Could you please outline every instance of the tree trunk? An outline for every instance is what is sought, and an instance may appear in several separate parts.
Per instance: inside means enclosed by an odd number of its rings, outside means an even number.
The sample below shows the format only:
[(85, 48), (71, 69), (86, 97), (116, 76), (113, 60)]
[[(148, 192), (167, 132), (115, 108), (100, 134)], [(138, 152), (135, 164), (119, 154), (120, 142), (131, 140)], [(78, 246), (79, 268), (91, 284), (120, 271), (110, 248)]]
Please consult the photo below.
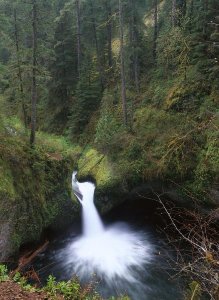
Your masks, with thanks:
[(190, 17), (193, 18), (194, 8), (194, 0), (191, 0), (190, 9)]
[(76, 0), (76, 5), (77, 21), (77, 25), (76, 23), (77, 27), (77, 61), (78, 73), (78, 77), (80, 80), (81, 66), (81, 55), (82, 57), (81, 52), (81, 23), (80, 6), (80, 0)]
[(31, 111), (31, 127), (30, 144), (34, 146), (35, 141), (36, 121), (36, 109), (37, 97), (36, 78), (36, 68), (37, 62), (36, 58), (37, 52), (37, 13), (36, 0), (32, 0), (32, 54), (33, 52), (32, 59), (32, 92)]
[(172, 0), (172, 11), (171, 16), (172, 22), (172, 26), (176, 26), (177, 24), (177, 11), (176, 0)]
[(157, 0), (154, 0), (154, 28), (153, 45), (153, 57), (156, 62), (157, 54), (157, 45), (158, 29), (158, 9)]
[(129, 66), (129, 70), (128, 74), (129, 76), (129, 80), (131, 83), (134, 82), (135, 78), (134, 65), (135, 47), (134, 40), (134, 5), (133, 0), (129, 0), (129, 9), (130, 13), (129, 28), (129, 46), (131, 49), (130, 62)]
[[(62, 102), (63, 100), (66, 104), (68, 100), (68, 87), (66, 83), (66, 66), (67, 62), (66, 61), (65, 49), (65, 45), (66, 44), (62, 43), (62, 49), (63, 63), (63, 67), (64, 65), (62, 75), (64, 80), (62, 90)], [(65, 29), (64, 30), (64, 26), (63, 23), (61, 26), (63, 33)]]
[(108, 18), (107, 21), (107, 48), (108, 60), (108, 64), (110, 68), (113, 66), (112, 49), (112, 13), (111, 4), (107, 1), (105, 2), (107, 13)]
[(23, 116), (25, 128), (27, 128), (27, 115), (26, 108), (24, 100), (24, 96), (23, 83), (21, 67), (20, 55), (19, 42), (18, 36), (17, 19), (17, 12), (15, 8), (14, 11), (14, 33), (15, 37), (16, 55), (18, 68), (18, 72), (19, 86), (21, 98), (21, 102), (23, 114)]
[(130, 8), (132, 12), (132, 16), (130, 24), (130, 43), (132, 46), (133, 51), (132, 58), (132, 64), (133, 62), (131, 73), (131, 79), (135, 80), (134, 81), (136, 92), (138, 93), (140, 92), (139, 75), (139, 66), (138, 47), (138, 35), (137, 24), (136, 9), (134, 0), (130, 0)]
[(205, 39), (207, 39), (207, 16), (209, 4), (209, 0), (203, 0), (203, 7), (204, 13), (203, 28), (203, 34)]
[(125, 73), (124, 54), (124, 39), (123, 20), (123, 13), (122, 0), (119, 0), (119, 14), (120, 32), (120, 50), (121, 68), (121, 81), (122, 99), (123, 113), (124, 125), (127, 126), (127, 120), (128, 122), (127, 115), (127, 107), (126, 90), (126, 86)]
[(134, 72), (135, 86), (136, 92), (139, 93), (140, 91), (139, 73), (139, 59), (137, 51), (137, 33), (135, 29), (133, 34), (135, 47), (134, 52)]
[(185, 0), (183, 0), (182, 9), (182, 13), (184, 17), (186, 15), (187, 7), (187, 1)]
[(191, 34), (192, 30), (192, 24), (193, 20), (194, 8), (194, 0), (191, 0), (189, 14), (189, 31)]
[(96, 23), (95, 17), (94, 14), (93, 4), (92, 0), (90, 0), (91, 13), (92, 17), (92, 23), (94, 38), (96, 50), (97, 58), (98, 69), (99, 71), (101, 83), (102, 89), (104, 88), (104, 84), (105, 80), (104, 77), (104, 73), (101, 62), (101, 57), (99, 47), (97, 36)]

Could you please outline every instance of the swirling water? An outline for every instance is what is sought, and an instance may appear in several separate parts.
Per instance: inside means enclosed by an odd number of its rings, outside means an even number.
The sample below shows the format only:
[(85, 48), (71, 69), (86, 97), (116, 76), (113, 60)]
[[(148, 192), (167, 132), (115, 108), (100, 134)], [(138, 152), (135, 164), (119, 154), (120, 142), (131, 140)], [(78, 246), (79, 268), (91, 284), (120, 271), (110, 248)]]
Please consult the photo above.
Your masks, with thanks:
[(75, 178), (76, 174), (73, 172), (73, 188), (75, 188), (74, 184), (77, 185), (77, 190), (82, 197), (82, 199), (78, 197), (82, 205), (83, 231), (83, 235), (71, 243), (66, 251), (67, 263), (72, 264), (74, 272), (82, 279), (95, 274), (102, 279), (111, 284), (113, 284), (119, 280), (126, 281), (130, 283), (139, 283), (136, 279), (136, 273), (138, 270), (142, 270), (142, 266), (150, 261), (152, 257), (152, 247), (143, 234), (139, 232), (132, 231), (127, 225), (115, 224), (107, 228), (105, 228), (94, 204), (94, 196), (95, 184), (88, 182), (82, 183), (76, 182)]
[[(82, 233), (73, 237), (65, 238), (63, 242), (59, 241), (45, 253), (41, 254), (38, 258), (37, 267), (41, 267), (41, 275), (43, 276), (52, 273), (59, 279), (69, 279), (76, 274), (82, 283), (87, 283), (92, 281), (96, 282), (98, 291), (104, 297), (124, 295), (129, 295), (132, 300), (175, 300), (181, 299), (181, 297), (176, 284), (168, 280), (168, 276), (165, 272), (165, 263), (156, 255), (159, 251), (156, 241), (147, 231), (134, 228), (125, 223), (119, 222), (111, 224), (107, 226), (102, 221), (94, 204), (94, 197), (95, 185), (90, 182), (79, 183), (76, 178), (76, 173), (73, 173), (72, 182), (73, 189), (82, 206)], [(50, 267), (44, 270), (45, 259)]]

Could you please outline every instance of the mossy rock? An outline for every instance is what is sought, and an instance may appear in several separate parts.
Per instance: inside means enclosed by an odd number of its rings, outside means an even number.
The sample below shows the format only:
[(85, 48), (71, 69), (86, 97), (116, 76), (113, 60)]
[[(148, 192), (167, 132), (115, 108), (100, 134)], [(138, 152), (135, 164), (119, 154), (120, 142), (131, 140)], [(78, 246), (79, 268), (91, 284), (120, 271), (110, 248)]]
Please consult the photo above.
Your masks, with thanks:
[(35, 242), (39, 240), (45, 228), (52, 228), (59, 229), (71, 223), (78, 215), (78, 204), (72, 202), (71, 183), (71, 175), (73, 162), (70, 157), (65, 155), (65, 153), (48, 153), (46, 148), (40, 147), (31, 148), (22, 139), (15, 137), (13, 139), (5, 137), (0, 148), (0, 222), (2, 242), (0, 245), (0, 260), (6, 259), (8, 255), (16, 253), (21, 245), (25, 243)]
[(0, 194), (6, 194), (11, 198), (13, 199), (15, 196), (15, 191), (14, 187), (12, 174), (10, 169), (6, 162), (5, 162), (2, 160), (0, 160)]
[(104, 189), (110, 186), (113, 186), (117, 179), (113, 172), (113, 170), (107, 156), (104, 155), (100, 153), (96, 150), (92, 148), (88, 148), (90, 149), (85, 150), (83, 154), (78, 162), (78, 167), (79, 173), (78, 175), (79, 179), (82, 178), (93, 177), (95, 180), (98, 189)]

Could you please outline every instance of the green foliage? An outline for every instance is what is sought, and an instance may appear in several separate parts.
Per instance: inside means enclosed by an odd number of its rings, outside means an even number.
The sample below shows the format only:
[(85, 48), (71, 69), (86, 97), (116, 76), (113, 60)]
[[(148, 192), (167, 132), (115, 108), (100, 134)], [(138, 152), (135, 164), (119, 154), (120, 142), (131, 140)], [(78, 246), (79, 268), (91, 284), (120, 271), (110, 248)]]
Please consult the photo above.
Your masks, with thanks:
[[(76, 10), (73, 2), (56, 0), (52, 1), (37, 1), (39, 14), (37, 25), (38, 37), (37, 66), (38, 100), (38, 124), (37, 143), (34, 149), (27, 145), (28, 130), (22, 124), (23, 117), (22, 104), (26, 107), (28, 123), (30, 118), (31, 70), (31, 36), (30, 5), (21, 1), (9, 1), (5, 0), (0, 2), (1, 7), (0, 20), (0, 140), (0, 214), (1, 224), (9, 221), (11, 233), (10, 237), (11, 247), (14, 251), (23, 243), (39, 239), (43, 228), (50, 226), (63, 211), (63, 207), (70, 198), (70, 178), (73, 166), (77, 163), (81, 177), (92, 176), (96, 179), (98, 188), (104, 191), (113, 187), (125, 188), (130, 183), (134, 185), (150, 180), (171, 180), (199, 196), (203, 202), (212, 196), (213, 191), (218, 189), (218, 124), (216, 123), (219, 92), (218, 77), (219, 73), (218, 60), (218, 1), (186, 1), (176, 1), (177, 8), (175, 25), (171, 20), (171, 1), (158, 1), (158, 36), (156, 42), (154, 23), (154, 1), (124, 1), (124, 35), (125, 69), (127, 85), (128, 113), (131, 126), (130, 131), (122, 126), (122, 115), (120, 91), (120, 48), (118, 24), (118, 1), (81, 1), (81, 67), (79, 75), (77, 56), (77, 21)], [(58, 283), (51, 276), (48, 280), (47, 289), (52, 296), (61, 293), (67, 297), (80, 297), (81, 289), (76, 281)], [(42, 128), (57, 134), (67, 134), (74, 143), (78, 141), (80, 145), (71, 144), (67, 138), (40, 132)], [(194, 297), (199, 297), (199, 286), (193, 282), (190, 287)], [(135, 75), (139, 75), (140, 90), (135, 94)], [(15, 25), (17, 25), (18, 41), (18, 50), (15, 38)], [(16, 7), (18, 19), (16, 23), (13, 12)], [(152, 56), (154, 43), (156, 44), (156, 57)], [(111, 50), (112, 62), (109, 66), (109, 54)], [(15, 275), (17, 281), (21, 282), (19, 275)], [(62, 224), (59, 218), (58, 226)], [(69, 208), (69, 215), (73, 214)]]
[(201, 80), (199, 81), (196, 80), (188, 82), (184, 82), (180, 83), (180, 85), (173, 86), (168, 95), (165, 102), (165, 108), (173, 110), (179, 112), (183, 112), (187, 111), (191, 113), (191, 112), (195, 112), (205, 100), (206, 98), (210, 93), (210, 88), (209, 84)]
[(27, 279), (18, 272), (16, 272), (13, 276), (12, 280), (16, 283), (20, 285), (23, 289), (31, 292), (35, 292), (37, 289), (30, 284), (29, 284)]
[(84, 151), (78, 162), (79, 176), (82, 177), (86, 176), (85, 177), (89, 175), (95, 178), (96, 181), (99, 188), (101, 189), (101, 187), (106, 187), (113, 184), (116, 180), (116, 174), (114, 174), (109, 161), (103, 154), (92, 148), (88, 148), (84, 150)]
[(201, 299), (202, 292), (201, 291), (201, 287), (199, 283), (195, 281), (192, 281), (189, 285), (189, 291), (188, 291), (186, 296), (186, 300), (197, 300)]
[[(23, 290), (31, 291), (32, 293), (37, 292), (42, 292), (42, 291), (46, 292), (48, 299), (55, 299), (62, 296), (67, 300), (79, 300), (77, 299), (86, 300), (100, 300), (102, 299), (94, 289), (94, 287), (90, 284), (84, 287), (81, 286), (79, 282), (76, 278), (68, 281), (63, 281), (57, 282), (55, 277), (51, 275), (48, 277), (46, 286), (40, 289), (38, 289), (27, 282), (27, 280), (18, 272), (15, 273), (12, 279), (8, 276), (8, 270), (6, 266), (0, 264), (0, 283), (3, 282), (12, 280), (21, 286)], [(126, 296), (119, 297), (112, 297), (108, 300), (129, 300), (130, 298)]]
[(8, 280), (9, 278), (8, 274), (8, 270), (6, 266), (5, 265), (1, 265), (0, 263), (0, 283)]
[[(38, 133), (37, 138), (38, 145), (34, 148), (29, 148), (24, 129), (17, 118), (4, 119), (4, 123), (6, 130), (1, 139), (0, 154), (0, 221), (2, 228), (5, 228), (6, 239), (10, 239), (7, 245), (9, 251), (16, 251), (22, 243), (38, 240), (43, 229), (53, 223), (56, 218), (60, 218), (60, 224), (64, 224), (68, 218), (69, 221), (74, 217), (76, 206), (71, 203), (71, 180), (69, 180), (73, 165), (73, 161), (80, 151), (80, 147), (75, 147), (63, 137), (59, 137), (46, 134)], [(31, 225), (26, 227), (27, 222)], [(61, 218), (63, 212), (65, 217)]]
[(66, 156), (73, 154), (77, 145), (74, 146), (66, 137), (62, 136), (55, 135), (53, 134), (49, 134), (45, 132), (40, 131), (39, 133), (38, 131), (36, 137), (39, 144), (46, 148), (49, 153), (60, 153), (60, 159), (63, 155)]
[(50, 293), (50, 295), (54, 296), (55, 295), (56, 295), (57, 290), (56, 283), (57, 285), (56, 280), (56, 278), (54, 276), (50, 275), (49, 276), (47, 280), (47, 284), (45, 288), (46, 291)]
[[(133, 132), (129, 133), (123, 130), (116, 116), (116, 112), (112, 107), (107, 109), (103, 107), (97, 126), (95, 141), (96, 146), (100, 151), (108, 156), (113, 170), (120, 180), (123, 178), (137, 184), (141, 178), (150, 180), (157, 178), (169, 178), (175, 181), (187, 181), (186, 186), (195, 193), (202, 191), (202, 201), (207, 197), (208, 189), (213, 183), (217, 181), (218, 167), (217, 127), (215, 121), (207, 123), (199, 118), (195, 118), (184, 113), (184, 109), (178, 113), (165, 110), (144, 104), (143, 108), (137, 109), (134, 115)], [(175, 89), (180, 97), (184, 93), (190, 94), (193, 83), (185, 89)], [(174, 92), (170, 90), (166, 101), (172, 101)], [(199, 88), (197, 93), (204, 94)], [(85, 167), (84, 174), (89, 171)], [(97, 175), (94, 170), (93, 174), (96, 178)], [(108, 106), (111, 100), (108, 97)], [(186, 108), (185, 100), (182, 100)], [(89, 158), (94, 162), (92, 156)], [(203, 198), (204, 190), (206, 196)]]
[(13, 277), (13, 281), (15, 282), (19, 282), (22, 276), (21, 275), (19, 272), (16, 272)]
[(0, 264), (0, 283), (6, 281), (14, 280), (13, 281), (18, 284), (25, 290), (31, 291), (32, 292), (36, 291), (36, 288), (32, 286), (28, 282), (26, 278), (22, 276), (19, 272), (17, 272), (14, 274), (12, 279), (11, 280), (11, 276), (8, 275), (8, 270), (6, 266)]
[(47, 280), (47, 284), (44, 288), (44, 289), (50, 296), (54, 297), (59, 295), (63, 295), (64, 299), (71, 300), (76, 300), (80, 299), (89, 300), (98, 300), (102, 299), (98, 295), (90, 286), (86, 288), (82, 288), (79, 283), (77, 279), (69, 280), (71, 281), (66, 281), (56, 282), (56, 278), (50, 275)]
[(8, 195), (8, 197), (12, 200), (15, 195), (15, 191), (13, 183), (13, 179), (10, 168), (8, 167), (7, 163), (6, 163), (0, 159), (0, 194)]
[(68, 3), (64, 7), (60, 12), (60, 16), (56, 18), (55, 23), (56, 25), (54, 37), (54, 49), (55, 55), (54, 60), (51, 66), (51, 72), (52, 78), (50, 82), (49, 91), (49, 100), (47, 106), (50, 110), (51, 113), (47, 122), (47, 130), (50, 131), (62, 132), (68, 120), (71, 108), (70, 103), (71, 105), (72, 92), (76, 85), (77, 79), (77, 65), (76, 42), (76, 38), (74, 35), (74, 17), (72, 4)]
[[(96, 293), (91, 285), (86, 286), (83, 288), (79, 283), (77, 279), (75, 279), (65, 282), (67, 281), (56, 282), (56, 278), (50, 275), (47, 281), (47, 285), (44, 289), (49, 295), (55, 297), (53, 296), (63, 295), (64, 299), (71, 300), (79, 300), (77, 299), (86, 300), (101, 300), (102, 298)], [(130, 298), (126, 296), (122, 296), (117, 298), (113, 297), (108, 300), (129, 300)]]
[[(198, 158), (198, 162), (194, 171), (194, 176), (193, 181), (188, 183), (188, 187), (196, 194), (204, 196), (208, 199), (209, 193), (209, 187), (213, 190), (216, 188), (218, 180), (219, 168), (219, 158), (218, 131), (217, 126), (213, 120), (213, 123), (210, 123), (206, 131), (206, 141), (205, 145), (199, 153)], [(212, 199), (214, 201), (213, 196)]]
[(72, 112), (71, 117), (69, 123), (70, 131), (70, 135), (74, 137), (78, 137), (78, 136), (82, 135), (83, 132), (88, 124), (92, 114), (98, 107), (100, 103), (101, 97), (101, 92), (100, 81), (96, 80), (92, 82), (87, 78), (83, 80), (78, 82), (78, 83), (75, 96), (74, 101), (72, 108)]
[(173, 74), (177, 71), (179, 72), (184, 70), (189, 63), (190, 40), (185, 34), (182, 27), (174, 27), (172, 28), (167, 28), (160, 36), (158, 42), (158, 64), (161, 65), (165, 76)]
[(120, 147), (119, 146), (118, 141), (121, 135), (124, 131), (124, 129), (122, 125), (120, 120), (114, 116), (112, 112), (108, 111), (110, 112), (103, 113), (99, 119), (97, 126), (96, 125), (95, 144), (96, 144), (98, 149), (99, 149), (104, 153), (109, 153), (116, 152), (116, 148)]

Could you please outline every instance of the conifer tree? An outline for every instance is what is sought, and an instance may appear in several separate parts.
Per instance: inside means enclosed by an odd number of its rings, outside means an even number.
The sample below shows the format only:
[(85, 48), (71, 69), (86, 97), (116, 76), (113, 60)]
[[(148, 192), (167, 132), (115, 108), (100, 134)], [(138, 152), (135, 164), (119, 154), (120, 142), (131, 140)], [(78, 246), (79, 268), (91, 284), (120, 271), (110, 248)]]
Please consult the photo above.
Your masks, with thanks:
[[(60, 15), (56, 20), (56, 25), (54, 39), (54, 45), (55, 57), (54, 61), (51, 66), (52, 79), (50, 83), (50, 88), (48, 106), (52, 106), (52, 117), (51, 122), (55, 123), (53, 127), (56, 130), (62, 130), (67, 122), (70, 114), (71, 109), (72, 93), (75, 88), (77, 84), (78, 76), (78, 59), (76, 45), (77, 47), (77, 42), (75, 22), (76, 19), (73, 13), (72, 5), (68, 4), (61, 10)], [(51, 123), (47, 125), (51, 126)]]
[(37, 7), (36, 0), (32, 0), (32, 88), (31, 107), (31, 128), (30, 143), (32, 146), (35, 142), (36, 122), (36, 115), (37, 95), (37, 86), (36, 77), (37, 57)]
[(127, 125), (128, 123), (127, 108), (126, 89), (125, 69), (125, 65), (124, 46), (124, 32), (123, 13), (123, 5), (122, 0), (119, 0), (119, 16), (120, 40), (120, 61), (121, 83), (121, 95), (122, 99), (123, 115), (123, 119), (124, 125), (128, 126)]
[(81, 13), (80, 4), (80, 0), (76, 0), (75, 4), (76, 6), (76, 10), (77, 28), (77, 64), (78, 74), (78, 78), (80, 81), (81, 64), (82, 55), (81, 44)]
[(157, 0), (154, 0), (153, 4), (154, 8), (154, 28), (153, 45), (153, 57), (155, 62), (156, 62), (157, 52), (157, 46), (158, 30), (158, 4)]

